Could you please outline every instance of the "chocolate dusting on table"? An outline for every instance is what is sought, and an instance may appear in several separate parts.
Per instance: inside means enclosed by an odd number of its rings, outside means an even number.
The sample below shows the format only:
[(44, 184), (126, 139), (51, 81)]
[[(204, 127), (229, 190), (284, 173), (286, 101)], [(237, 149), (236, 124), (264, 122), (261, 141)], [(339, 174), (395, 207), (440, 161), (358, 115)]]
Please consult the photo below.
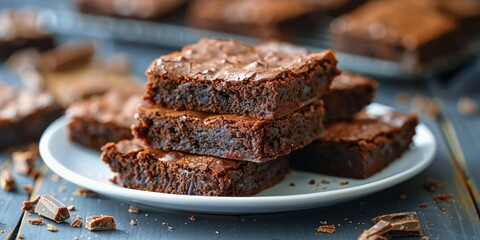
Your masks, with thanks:
[(364, 240), (383, 239), (389, 239), (384, 235), (391, 231), (393, 227), (392, 226), (391, 222), (382, 220), (379, 220), (375, 225), (368, 229), (362, 232), (362, 234), (356, 239), (359, 240)]
[(335, 233), (336, 229), (335, 225), (331, 224), (333, 225), (322, 225), (320, 226), (315, 230), (319, 233), (327, 233), (331, 234)]
[(395, 236), (423, 236), (420, 227), (420, 223), (417, 216), (417, 212), (411, 211), (413, 212), (407, 212), (387, 214), (376, 217), (371, 220), (375, 224), (381, 221), (387, 221), (391, 223), (392, 229), (386, 234), (392, 237)]
[(0, 181), (0, 187), (6, 191), (14, 191), (16, 188), (16, 182), (8, 167), (6, 166), (5, 165), (2, 169), (2, 175)]
[(40, 199), (36, 205), (34, 212), (40, 215), (50, 219), (58, 223), (62, 222), (70, 218), (70, 215), (68, 210), (66, 206), (62, 203), (53, 197), (49, 195), (45, 194), (40, 197)]
[(86, 228), (91, 231), (104, 231), (115, 230), (116, 228), (116, 224), (114, 219), (113, 216), (107, 216), (101, 215), (103, 216), (90, 216), (86, 218)]

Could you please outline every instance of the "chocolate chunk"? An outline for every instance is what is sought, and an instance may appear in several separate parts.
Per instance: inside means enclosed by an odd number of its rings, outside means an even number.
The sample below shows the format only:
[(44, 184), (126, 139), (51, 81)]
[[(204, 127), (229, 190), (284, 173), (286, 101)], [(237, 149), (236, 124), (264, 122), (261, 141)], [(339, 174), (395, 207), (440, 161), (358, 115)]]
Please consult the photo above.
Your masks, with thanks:
[(46, 194), (41, 196), (39, 201), (36, 206), (34, 212), (40, 215), (55, 221), (55, 222), (59, 223), (64, 221), (70, 218), (70, 215), (68, 210), (66, 206), (62, 203), (53, 197), (49, 195)]
[(380, 220), (373, 226), (367, 230), (363, 231), (361, 235), (356, 239), (359, 240), (368, 240), (379, 239), (383, 239), (385, 234), (392, 230), (392, 226), (391, 222), (388, 221)]
[(59, 229), (55, 226), (50, 224), (47, 224), (47, 230), (53, 232), (57, 232), (58, 230)]
[(449, 193), (445, 193), (441, 194), (437, 194), (433, 196), (434, 201), (437, 202), (442, 201), (446, 201), (450, 199), (453, 195)]
[(140, 210), (136, 207), (131, 205), (130, 206), (128, 210), (129, 213), (133, 213), (137, 214), (139, 211)]
[(28, 184), (24, 184), (23, 186), (22, 184), (22, 187), (27, 194), (30, 194), (32, 192), (33, 186)]
[(87, 217), (86, 222), (86, 228), (91, 231), (102, 231), (115, 230), (116, 228), (116, 224), (114, 219), (113, 216), (106, 216), (102, 215), (100, 216), (91, 216)]
[(24, 211), (30, 211), (33, 206), (34, 205), (39, 201), (40, 197), (41, 196), (38, 196), (32, 200), (27, 201), (23, 201), (23, 205), (21, 209)]
[(321, 226), (320, 226), (315, 230), (319, 233), (329, 233), (331, 234), (335, 233), (336, 229), (335, 225), (323, 225)]
[(12, 153), (11, 158), (12, 156), (14, 170), (19, 173), (27, 175), (31, 172), (31, 170), (35, 168), (37, 157), (36, 153), (32, 151), (16, 151)]
[(43, 225), (44, 223), (43, 218), (37, 218), (35, 219), (29, 219), (28, 222), (33, 225)]
[(87, 61), (92, 57), (95, 51), (95, 45), (91, 42), (83, 42), (79, 43), (72, 43), (66, 44), (44, 53), (40, 57), (39, 68), (46, 71), (59, 71), (64, 70)]
[(70, 226), (76, 228), (80, 228), (82, 225), (83, 224), (81, 218), (82, 220), (81, 216), (77, 215), (77, 218), (71, 222)]
[(2, 170), (2, 175), (0, 181), (0, 187), (6, 191), (14, 191), (16, 188), (16, 182), (8, 167), (4, 166)]
[(136, 222), (138, 221), (132, 220), (130, 221), (130, 225), (135, 226), (139, 223)]
[(66, 208), (70, 211), (74, 211), (75, 209), (75, 205), (70, 205)]
[(192, 221), (196, 221), (196, 216), (195, 215), (191, 215), (190, 217), (189, 215), (189, 220)]
[(417, 212), (405, 212), (401, 213), (395, 213), (383, 215), (373, 218), (372, 221), (376, 224), (382, 220), (390, 222), (393, 228), (386, 234), (389, 236), (421, 236), (422, 234), (420, 227), (420, 223), (417, 216)]

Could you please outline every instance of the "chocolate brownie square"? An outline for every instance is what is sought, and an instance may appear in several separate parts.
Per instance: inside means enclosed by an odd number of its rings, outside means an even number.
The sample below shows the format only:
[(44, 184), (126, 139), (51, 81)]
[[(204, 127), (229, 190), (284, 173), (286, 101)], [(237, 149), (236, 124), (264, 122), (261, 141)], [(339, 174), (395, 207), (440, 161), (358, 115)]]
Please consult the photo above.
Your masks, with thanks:
[(344, 72), (343, 72), (333, 80), (329, 90), (324, 96), (323, 98), (325, 110), (325, 123), (342, 120), (350, 120), (355, 114), (363, 109), (372, 102), (378, 85), (375, 80), (363, 76)]
[(32, 10), (18, 10), (9, 9), (5, 10), (1, 10), (0, 13), (1, 32), (0, 37), (0, 59), (6, 59), (14, 52), (20, 49), (29, 47), (38, 49), (39, 50), (46, 50), (54, 47), (55, 43), (53, 35), (40, 27), (38, 26), (37, 17), (38, 13)]
[(393, 161), (401, 156), (409, 147), (415, 132), (415, 128), (418, 123), (418, 117), (414, 114), (406, 114), (395, 112), (389, 112), (379, 115), (377, 115), (361, 112), (354, 117), (353, 121), (337, 122), (329, 124), (325, 128), (325, 134), (319, 139), (310, 145), (293, 153), (290, 162), (291, 166), (295, 169), (337, 176), (353, 178), (366, 178), (376, 173), (384, 168)]
[(158, 107), (140, 107), (136, 116), (136, 123), (132, 128), (135, 138), (143, 140), (146, 145), (165, 150), (181, 151), (196, 154), (213, 156), (232, 159), (259, 162), (263, 162), (275, 159), (307, 145), (321, 136), (323, 129), (323, 106), (321, 101), (317, 101), (285, 117), (271, 120), (262, 120), (246, 116), (227, 114), (218, 114), (189, 111), (176, 111)]
[(71, 119), (68, 127), (69, 137), (72, 141), (95, 150), (99, 150), (104, 145), (109, 142), (116, 142), (121, 140), (133, 138), (130, 127), (134, 122), (134, 117), (137, 105), (140, 103), (142, 90), (133, 88), (115, 88), (102, 95), (94, 96), (88, 99), (79, 101), (72, 104), (67, 110), (67, 114)]
[(117, 179), (124, 187), (141, 190), (175, 194), (214, 196), (250, 196), (274, 185), (283, 179), (288, 171), (288, 159), (284, 157), (264, 163), (256, 163), (245, 161), (230, 160), (213, 157), (187, 154), (178, 152), (167, 152), (145, 146), (138, 140), (124, 140), (117, 143), (109, 143), (102, 148), (102, 160), (109, 165), (112, 171), (118, 174)]
[(48, 125), (63, 114), (62, 108), (55, 102), (53, 97), (49, 93), (28, 91), (14, 88), (0, 83), (0, 149), (4, 149), (8, 147), (29, 142), (38, 141), (41, 135)]
[(334, 52), (329, 50), (313, 53), (308, 53), (303, 49), (294, 46), (272, 42), (253, 47), (234, 40), (201, 39), (198, 43), (184, 47), (181, 51), (172, 53), (157, 59), (152, 63), (146, 73), (149, 78), (144, 99), (150, 104), (176, 110), (193, 110), (197, 111), (245, 115), (261, 119), (277, 119), (288, 115), (320, 98), (327, 89), (331, 81), (339, 72)]
[(446, 58), (456, 55), (465, 49), (465, 43), (458, 34), (458, 25), (454, 18), (441, 12), (428, 1), (406, 0), (375, 0), (366, 3), (354, 10), (337, 18), (331, 23), (330, 30), (333, 41), (337, 49), (346, 52), (380, 58), (400, 63), (410, 72), (417, 73), (428, 67), (441, 61)]

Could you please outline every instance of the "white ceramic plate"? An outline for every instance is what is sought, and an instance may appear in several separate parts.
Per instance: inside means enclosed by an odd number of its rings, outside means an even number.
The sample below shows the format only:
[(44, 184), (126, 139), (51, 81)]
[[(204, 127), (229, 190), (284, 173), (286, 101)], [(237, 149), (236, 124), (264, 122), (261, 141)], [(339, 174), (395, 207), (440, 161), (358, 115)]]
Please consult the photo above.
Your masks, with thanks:
[[(395, 161), (382, 171), (367, 179), (361, 180), (342, 178), (310, 173), (295, 171), (291, 172), (284, 180), (275, 186), (262, 192), (258, 195), (247, 197), (220, 197), (180, 195), (159, 193), (128, 189), (111, 183), (108, 179), (113, 176), (107, 165), (100, 160), (100, 153), (79, 146), (69, 141), (67, 137), (67, 118), (63, 117), (54, 122), (45, 132), (40, 142), (40, 152), (43, 159), (48, 166), (61, 177), (78, 185), (107, 196), (156, 208), (220, 214), (242, 214), (276, 212), (296, 210), (325, 206), (347, 201), (382, 190), (407, 180), (422, 171), (431, 163), (435, 150), (435, 140), (431, 132), (425, 125), (421, 124), (417, 127), (417, 133), (414, 138), (414, 143), (410, 150), (405, 153), (402, 158)], [(378, 104), (371, 104), (367, 111), (376, 112), (388, 111), (388, 107)], [(330, 184), (323, 184), (321, 180), (328, 180)], [(311, 179), (315, 180), (316, 184), (308, 184)], [(349, 181), (347, 185), (339, 184), (345, 181)], [(296, 186), (289, 186), (293, 182)]]

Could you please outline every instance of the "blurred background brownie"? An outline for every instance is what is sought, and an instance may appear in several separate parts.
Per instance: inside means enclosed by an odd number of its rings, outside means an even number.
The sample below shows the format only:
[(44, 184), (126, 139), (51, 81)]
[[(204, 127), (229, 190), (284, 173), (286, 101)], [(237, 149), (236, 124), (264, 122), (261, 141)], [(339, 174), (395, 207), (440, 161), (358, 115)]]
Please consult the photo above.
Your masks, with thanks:
[(75, 0), (75, 3), (78, 9), (83, 12), (110, 16), (130, 18), (147, 19), (155, 19), (163, 17), (173, 12), (185, 4), (185, 0), (109, 0), (103, 0), (99, 1), (95, 0)]
[(394, 61), (400, 63), (412, 72), (418, 72), (427, 66), (456, 54), (467, 48), (466, 44), (459, 35), (459, 26), (454, 18), (438, 10), (430, 0), (372, 0), (354, 10), (334, 20), (330, 26), (333, 44), (341, 51)]
[(63, 111), (50, 94), (43, 92), (36, 92), (13, 88), (9, 86), (0, 83), (0, 149), (4, 149), (8, 147), (29, 142), (38, 141), (42, 133), (51, 122), (63, 114)]
[(393, 161), (401, 156), (409, 147), (412, 142), (418, 120), (416, 114), (405, 114), (397, 112), (389, 112), (377, 115), (361, 112), (351, 121), (337, 122), (326, 125), (324, 135), (319, 139), (310, 145), (293, 153), (290, 162), (293, 169), (343, 177), (356, 178), (366, 178), (376, 173), (384, 168)]
[(117, 179), (121, 185), (128, 188), (174, 194), (216, 196), (247, 196), (254, 195), (274, 185), (282, 180), (288, 171), (288, 158), (286, 157), (264, 163), (230, 160), (213, 157), (188, 154), (177, 152), (166, 152), (145, 146), (138, 140), (125, 140), (118, 143), (110, 143), (102, 147), (102, 160), (109, 165), (111, 170), (118, 175)]
[(130, 128), (134, 121), (134, 116), (137, 106), (140, 102), (143, 91), (139, 88), (113, 88), (103, 95), (95, 96), (85, 100), (81, 100), (72, 104), (67, 110), (67, 114), (70, 118), (70, 122), (68, 126), (69, 138), (74, 142), (98, 151), (105, 144), (109, 142), (117, 142), (124, 139), (129, 139), (133, 138)]
[(20, 49), (29, 47), (37, 49), (41, 51), (48, 49), (53, 48), (56, 43), (52, 34), (39, 26), (37, 20), (37, 12), (30, 10), (11, 10), (0, 10), (0, 60), (3, 60), (7, 58), (14, 52)]
[(342, 72), (339, 76), (335, 77), (330, 86), (330, 89), (326, 93), (323, 98), (325, 110), (325, 123), (342, 120), (349, 120), (358, 112), (365, 108), (369, 104), (371, 103), (374, 98), (378, 85), (376, 81), (372, 79), (360, 75), (344, 72)]

